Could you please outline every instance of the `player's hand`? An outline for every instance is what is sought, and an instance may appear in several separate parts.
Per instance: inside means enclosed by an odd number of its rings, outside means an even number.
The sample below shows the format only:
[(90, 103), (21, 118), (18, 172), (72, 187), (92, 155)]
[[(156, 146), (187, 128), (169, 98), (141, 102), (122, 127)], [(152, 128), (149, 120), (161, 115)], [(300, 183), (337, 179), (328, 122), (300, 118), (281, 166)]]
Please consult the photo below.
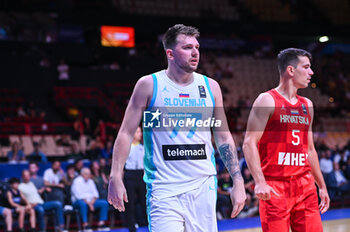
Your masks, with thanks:
[(231, 214), (231, 218), (233, 218), (237, 216), (240, 213), (243, 208), (245, 204), (246, 196), (245, 187), (244, 189), (244, 184), (243, 180), (237, 180), (235, 181), (234, 181), (230, 196), (231, 198), (233, 209)]
[(127, 202), (128, 202), (128, 200), (126, 190), (123, 182), (121, 178), (114, 177), (110, 177), (108, 189), (108, 200), (109, 204), (113, 205), (119, 212), (124, 212), (125, 210), (124, 201)]
[(280, 196), (274, 189), (265, 182), (264, 183), (256, 184), (254, 190), (257, 197), (262, 200), (270, 200), (271, 196), (271, 192), (277, 196)]
[(328, 210), (330, 203), (330, 199), (326, 188), (319, 188), (319, 194), (320, 200), (321, 200), (319, 205), (319, 209), (322, 215), (324, 213)]

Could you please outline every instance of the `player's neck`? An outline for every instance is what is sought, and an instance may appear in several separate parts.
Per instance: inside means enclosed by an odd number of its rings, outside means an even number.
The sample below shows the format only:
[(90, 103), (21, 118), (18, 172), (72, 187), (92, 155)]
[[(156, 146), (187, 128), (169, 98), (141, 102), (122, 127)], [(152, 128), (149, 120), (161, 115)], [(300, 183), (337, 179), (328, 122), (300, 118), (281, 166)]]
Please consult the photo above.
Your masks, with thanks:
[(275, 88), (277, 92), (281, 95), (288, 101), (292, 103), (295, 103), (297, 100), (297, 92), (298, 88), (296, 88), (293, 84), (286, 82), (288, 81), (283, 81), (281, 80), (279, 85)]
[(169, 65), (166, 71), (165, 72), (169, 79), (175, 83), (181, 86), (186, 86), (192, 83), (193, 81), (193, 73), (188, 73), (182, 70), (180, 70), (170, 65)]
[(136, 140), (133, 140), (132, 143), (134, 145), (136, 145), (140, 144), (140, 141)]

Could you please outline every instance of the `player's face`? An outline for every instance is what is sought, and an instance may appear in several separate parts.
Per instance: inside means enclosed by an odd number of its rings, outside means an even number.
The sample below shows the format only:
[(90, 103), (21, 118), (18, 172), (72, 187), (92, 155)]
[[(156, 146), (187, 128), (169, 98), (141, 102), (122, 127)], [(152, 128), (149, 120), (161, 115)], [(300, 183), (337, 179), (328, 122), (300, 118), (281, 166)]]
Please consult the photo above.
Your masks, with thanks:
[(197, 37), (182, 35), (184, 34), (180, 34), (177, 38), (177, 43), (173, 49), (173, 53), (174, 61), (177, 67), (188, 73), (192, 73), (193, 72), (197, 69), (199, 61), (200, 54), (199, 51), (199, 44), (196, 38)]
[(311, 78), (311, 77), (314, 73), (311, 68), (311, 64), (309, 58), (305, 56), (299, 56), (299, 62), (296, 68), (295, 67), (295, 72), (294, 81), (298, 89), (299, 88), (306, 88), (310, 82)]

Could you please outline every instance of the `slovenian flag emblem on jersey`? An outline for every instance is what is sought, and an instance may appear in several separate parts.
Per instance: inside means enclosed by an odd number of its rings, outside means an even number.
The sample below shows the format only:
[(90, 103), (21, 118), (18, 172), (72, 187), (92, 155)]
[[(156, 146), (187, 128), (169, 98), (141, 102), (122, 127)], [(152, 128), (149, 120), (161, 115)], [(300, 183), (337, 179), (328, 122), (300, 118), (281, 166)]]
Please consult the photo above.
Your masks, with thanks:
[(189, 94), (184, 94), (182, 93), (178, 95), (180, 96), (178, 97), (183, 98), (189, 98)]
[(291, 109), (290, 111), (292, 115), (299, 115), (299, 111), (296, 109)]

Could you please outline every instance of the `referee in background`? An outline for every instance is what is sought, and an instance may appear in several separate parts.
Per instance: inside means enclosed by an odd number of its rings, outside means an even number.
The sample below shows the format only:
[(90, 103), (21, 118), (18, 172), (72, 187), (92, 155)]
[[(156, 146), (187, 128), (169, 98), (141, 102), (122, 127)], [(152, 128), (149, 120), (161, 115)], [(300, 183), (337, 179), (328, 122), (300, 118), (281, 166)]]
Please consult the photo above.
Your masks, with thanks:
[[(143, 226), (147, 224), (146, 221), (146, 199), (145, 197), (146, 193), (146, 189), (145, 184), (143, 181), (144, 169), (144, 165), (143, 161), (144, 157), (144, 147), (141, 143), (142, 136), (142, 132), (140, 127), (138, 127), (135, 134), (131, 145), (130, 152), (129, 156), (125, 164), (124, 180), (125, 186), (128, 196), (128, 203), (126, 203), (126, 213), (127, 225), (130, 232), (136, 232), (137, 226), (138, 228), (137, 217), (140, 217), (139, 223)], [(140, 207), (141, 208), (136, 208), (136, 203), (139, 203)], [(141, 212), (139, 212), (135, 209), (137, 209)]]

